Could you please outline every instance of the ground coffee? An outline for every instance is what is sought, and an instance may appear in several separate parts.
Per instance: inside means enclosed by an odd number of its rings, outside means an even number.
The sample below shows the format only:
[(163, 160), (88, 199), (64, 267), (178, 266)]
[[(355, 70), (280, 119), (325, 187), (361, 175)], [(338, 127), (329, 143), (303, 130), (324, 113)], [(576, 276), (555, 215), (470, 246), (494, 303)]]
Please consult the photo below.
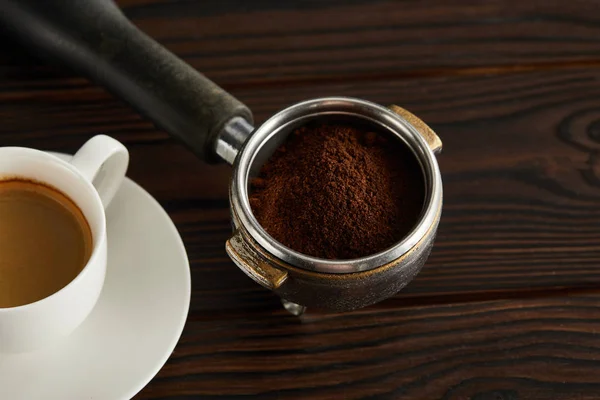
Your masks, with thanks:
[(416, 225), (424, 200), (424, 183), (421, 169), (414, 155), (401, 140), (393, 138), (390, 133), (373, 131), (345, 125), (320, 123), (305, 126), (294, 131), (261, 169), (259, 176), (251, 181), (250, 203), (255, 216), (264, 229), (274, 238), (285, 246), (304, 254), (329, 259), (350, 259), (370, 255), (385, 249), (402, 239)]

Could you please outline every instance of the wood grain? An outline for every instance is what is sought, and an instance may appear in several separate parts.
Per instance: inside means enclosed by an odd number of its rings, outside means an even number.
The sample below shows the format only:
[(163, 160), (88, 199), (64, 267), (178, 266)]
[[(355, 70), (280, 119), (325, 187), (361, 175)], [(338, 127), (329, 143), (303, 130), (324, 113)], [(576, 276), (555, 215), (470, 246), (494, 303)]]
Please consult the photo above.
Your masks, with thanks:
[(476, 66), (486, 68), (498, 66), (510, 69), (535, 65), (553, 67), (575, 63), (600, 63), (600, 22), (596, 2), (580, 0), (565, 2), (447, 1), (332, 0), (286, 1), (158, 1), (120, 0), (125, 13), (145, 31), (220, 83), (226, 85), (271, 84), (316, 80), (323, 81), (374, 78), (387, 80), (397, 75), (447, 74)]
[[(227, 89), (234, 90), (240, 87), (273, 86), (351, 80), (375, 80), (384, 81), (405, 77), (463, 75), (494, 73), (536, 69), (550, 69), (600, 65), (600, 21), (595, 0), (583, 0), (536, 2), (462, 0), (458, 1), (333, 0), (253, 1), (235, 0), (209, 1), (137, 0), (118, 0), (119, 4), (130, 18), (144, 31)], [(60, 78), (53, 85), (73, 84), (67, 78)], [(23, 74), (20, 68), (5, 66), (14, 75)], [(27, 86), (42, 84), (33, 80), (19, 82)]]
[[(439, 157), (445, 185), (445, 206), (436, 246), (426, 268), (401, 296), (426, 300), (433, 295), (441, 302), (477, 292), (485, 298), (513, 297), (515, 292), (569, 287), (584, 288), (599, 284), (600, 215), (597, 206), (600, 199), (597, 132), (600, 94), (599, 73), (590, 68), (557, 72), (547, 71), (502, 75), (442, 78), (304, 86), (290, 89), (239, 90), (236, 94), (254, 110), (259, 121), (284, 106), (309, 97), (335, 94), (362, 97), (384, 104), (397, 103), (414, 112), (432, 125), (444, 140), (444, 153)], [(27, 98), (15, 100), (19, 92), (0, 91), (0, 116), (6, 122), (0, 129), (3, 145), (34, 145), (61, 151), (73, 151), (88, 137), (97, 132), (109, 133), (126, 143), (132, 152), (131, 176), (159, 199), (179, 225), (191, 255), (199, 266), (195, 281), (213, 285), (219, 274), (227, 274), (229, 290), (198, 294), (198, 301), (205, 308), (237, 307), (239, 303), (227, 298), (238, 291), (239, 273), (224, 254), (223, 244), (230, 232), (227, 196), (228, 166), (208, 167), (101, 90), (90, 86), (86, 90), (67, 88), (30, 90)], [(260, 303), (271, 295), (251, 286), (247, 294)], [(216, 269), (213, 278), (204, 275), (207, 262)]]
[(174, 220), (183, 237), (191, 261), (193, 288), (190, 316), (181, 341), (167, 365), (135, 399), (259, 398), (488, 399), (600, 399), (599, 360), (600, 206), (600, 22), (594, 1), (544, 2), (482, 1), (256, 1), (120, 0), (125, 12), (143, 29), (247, 103), (259, 123), (287, 105), (317, 96), (347, 95), (405, 107), (427, 121), (444, 140), (444, 153), (438, 158), (443, 172), (445, 203), (436, 246), (423, 272), (400, 295), (369, 308), (344, 315), (326, 315), (312, 310), (301, 321), (284, 314), (277, 298), (251, 281), (225, 256), (224, 243), (230, 234), (227, 189), (229, 166), (208, 166), (105, 91), (63, 69), (22, 53), (16, 45), (0, 39), (0, 146), (21, 145), (71, 153), (95, 133), (106, 133), (126, 143), (132, 154), (129, 175), (157, 198)]
[(191, 316), (183, 338), (168, 364), (139, 397), (149, 399), (234, 399), (249, 396), (262, 399), (359, 399), (511, 399), (592, 399), (598, 397), (600, 364), (600, 298), (597, 294), (582, 296), (486, 302), (423, 307), (370, 309), (343, 315), (307, 315), (299, 321), (280, 312), (260, 311), (223, 317), (217, 313)]

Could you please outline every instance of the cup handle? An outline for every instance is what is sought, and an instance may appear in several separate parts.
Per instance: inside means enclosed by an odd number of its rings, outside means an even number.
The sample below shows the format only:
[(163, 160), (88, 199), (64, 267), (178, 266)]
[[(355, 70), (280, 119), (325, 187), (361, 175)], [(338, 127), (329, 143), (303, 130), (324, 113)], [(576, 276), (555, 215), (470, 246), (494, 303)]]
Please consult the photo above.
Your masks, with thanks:
[(97, 135), (90, 139), (79, 149), (70, 162), (87, 180), (91, 182), (97, 191), (104, 207), (106, 209), (120, 186), (125, 175), (129, 161), (129, 154), (125, 146), (118, 141), (106, 135)]

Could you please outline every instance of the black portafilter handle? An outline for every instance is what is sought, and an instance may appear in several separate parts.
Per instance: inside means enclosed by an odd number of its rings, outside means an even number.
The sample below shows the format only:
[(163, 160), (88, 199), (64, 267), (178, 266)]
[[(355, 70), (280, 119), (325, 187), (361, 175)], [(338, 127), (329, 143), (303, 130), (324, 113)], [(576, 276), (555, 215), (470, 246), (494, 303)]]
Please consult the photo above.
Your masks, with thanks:
[(246, 106), (189, 65), (142, 32), (127, 19), (112, 0), (0, 0), (0, 24), (23, 44), (35, 53), (56, 59), (101, 85), (125, 101), (160, 128), (181, 140), (200, 158), (209, 162), (218, 161), (214, 150), (215, 140), (225, 125), (235, 117), (241, 117), (251, 124), (253, 115)]

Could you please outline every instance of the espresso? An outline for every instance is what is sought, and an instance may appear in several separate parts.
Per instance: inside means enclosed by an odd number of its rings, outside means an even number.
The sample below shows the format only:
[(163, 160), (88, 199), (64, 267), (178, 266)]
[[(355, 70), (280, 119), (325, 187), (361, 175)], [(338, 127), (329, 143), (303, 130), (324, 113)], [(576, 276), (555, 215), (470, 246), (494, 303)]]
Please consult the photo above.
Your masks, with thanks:
[(79, 274), (90, 258), (93, 246), (91, 230), (82, 212), (72, 200), (55, 189), (40, 183), (24, 180), (15, 179), (0, 181), (0, 308), (16, 307), (40, 300), (62, 289)]

